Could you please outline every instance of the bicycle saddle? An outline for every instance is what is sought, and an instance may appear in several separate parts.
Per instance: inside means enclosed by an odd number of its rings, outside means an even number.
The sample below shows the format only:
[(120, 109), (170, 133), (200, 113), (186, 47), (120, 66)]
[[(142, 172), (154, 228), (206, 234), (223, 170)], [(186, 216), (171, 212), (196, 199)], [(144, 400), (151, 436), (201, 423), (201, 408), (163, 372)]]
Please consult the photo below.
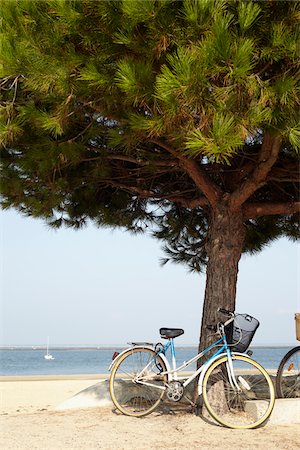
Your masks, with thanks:
[(183, 329), (173, 328), (160, 328), (160, 332), (161, 338), (163, 338), (168, 339), (177, 337), (185, 333)]

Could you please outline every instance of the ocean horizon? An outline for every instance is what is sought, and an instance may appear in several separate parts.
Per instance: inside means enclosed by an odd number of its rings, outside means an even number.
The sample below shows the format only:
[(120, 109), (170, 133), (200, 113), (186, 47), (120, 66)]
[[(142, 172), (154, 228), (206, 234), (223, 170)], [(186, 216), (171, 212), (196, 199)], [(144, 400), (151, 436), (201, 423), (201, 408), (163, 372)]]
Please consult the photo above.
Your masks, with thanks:
[[(53, 356), (54, 360), (46, 360), (44, 357), (46, 350), (46, 346), (6, 347), (0, 347), (0, 376), (19, 376), (42, 375), (67, 375), (90, 374), (107, 374), (111, 363), (113, 354), (116, 350), (118, 353), (129, 346), (113, 346), (53, 346), (49, 351)], [(286, 346), (252, 346), (248, 349), (253, 352), (252, 358), (258, 362), (267, 369), (276, 370), (282, 358), (294, 345), (293, 344)], [(176, 346), (176, 352), (177, 364), (178, 366), (191, 358), (197, 354), (197, 346)], [(191, 369), (195, 368), (196, 367), (191, 365)]]
[[(82, 343), (84, 344), (51, 344), (51, 350), (58, 349), (56, 350), (89, 349), (104, 349), (123, 348), (127, 348), (131, 342), (122, 343), (100, 344), (95, 343), (91, 344)], [(0, 345), (0, 350), (8, 350), (12, 349), (25, 350), (43, 350), (47, 348), (47, 346), (44, 342), (43, 344), (10, 344)], [(296, 342), (272, 343), (255, 343), (251, 348), (268, 348), (293, 347), (297, 344), (297, 340)], [(175, 343), (176, 348), (197, 348), (198, 343), (188, 344), (179, 344)], [(144, 341), (155, 345), (156, 343), (154, 343), (150, 341)]]

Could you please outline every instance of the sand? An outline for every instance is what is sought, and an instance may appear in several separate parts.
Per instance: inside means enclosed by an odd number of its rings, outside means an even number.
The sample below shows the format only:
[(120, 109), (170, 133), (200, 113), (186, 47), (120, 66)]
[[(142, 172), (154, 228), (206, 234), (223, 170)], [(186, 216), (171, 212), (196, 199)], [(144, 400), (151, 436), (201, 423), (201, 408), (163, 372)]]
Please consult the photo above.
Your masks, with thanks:
[(67, 399), (72, 397), (81, 391), (98, 382), (105, 376), (95, 375), (81, 375), (67, 376), (38, 376), (16, 377), (0, 377), (0, 414), (23, 413), (37, 412), (44, 409), (53, 409), (58, 405)]
[(230, 430), (206, 422), (201, 418), (191, 413), (189, 408), (167, 410), (162, 413), (155, 412), (142, 419), (128, 417), (120, 414), (111, 406), (56, 411), (56, 407), (81, 391), (99, 382), (99, 376), (86, 376), (47, 377), (5, 378), (0, 379), (1, 390), (0, 417), (0, 448), (7, 450), (85, 450), (108, 449), (121, 450), (182, 449), (186, 450), (222, 448), (222, 450), (230, 450), (234, 447), (240, 449), (267, 449), (294, 450), (299, 448), (300, 436), (300, 424), (275, 426), (270, 424), (255, 430)]

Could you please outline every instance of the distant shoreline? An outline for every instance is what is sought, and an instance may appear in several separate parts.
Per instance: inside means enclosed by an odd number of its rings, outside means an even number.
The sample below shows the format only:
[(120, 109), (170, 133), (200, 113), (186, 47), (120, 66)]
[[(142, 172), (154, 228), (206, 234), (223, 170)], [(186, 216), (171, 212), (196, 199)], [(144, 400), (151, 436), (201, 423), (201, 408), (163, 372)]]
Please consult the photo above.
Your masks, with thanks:
[[(129, 347), (129, 343), (128, 345), (120, 346), (122, 345), (110, 346), (51, 346), (51, 351), (74, 350), (94, 350), (92, 351), (99, 350), (123, 350)], [(41, 351), (45, 351), (47, 346), (4, 346), (0, 347), (0, 351), (3, 350), (7, 351), (7, 350), (11, 351), (15, 350), (34, 351), (32, 350)], [(266, 348), (284, 348), (295, 347), (298, 343), (292, 343), (288, 344), (270, 344), (272, 345), (265, 344), (250, 346), (251, 349)], [(181, 349), (193, 349), (197, 348), (197, 345), (177, 345), (176, 349), (180, 350)]]
[[(124, 349), (128, 347), (129, 346), (112, 346), (106, 347), (90, 346), (92, 347), (86, 346), (82, 347), (78, 346), (79, 347), (73, 346), (61, 346), (63, 347), (57, 346), (51, 346), (51, 351), (70, 350), (107, 350)], [(48, 348), (45, 346), (13, 346), (8, 346), (6, 347), (0, 347), (0, 350), (17, 350), (40, 351), (44, 351)], [(184, 347), (187, 348), (195, 348), (193, 347)]]
[[(83, 347), (56, 347), (50, 348), (54, 361), (45, 361), (44, 357), (46, 352), (45, 348), (39, 347), (34, 350), (32, 347), (7, 347), (0, 349), (0, 361), (1, 365), (0, 374), (1, 377), (30, 376), (55, 376), (60, 375), (65, 376), (86, 374), (90, 375), (107, 373), (112, 361), (113, 353), (121, 353), (127, 347), (101, 347), (95, 346), (91, 347), (87, 346)], [(254, 359), (261, 363), (263, 367), (276, 370), (282, 358), (293, 346), (254, 346), (250, 348)], [(178, 365), (193, 358), (197, 353), (197, 346), (176, 346), (177, 361)]]

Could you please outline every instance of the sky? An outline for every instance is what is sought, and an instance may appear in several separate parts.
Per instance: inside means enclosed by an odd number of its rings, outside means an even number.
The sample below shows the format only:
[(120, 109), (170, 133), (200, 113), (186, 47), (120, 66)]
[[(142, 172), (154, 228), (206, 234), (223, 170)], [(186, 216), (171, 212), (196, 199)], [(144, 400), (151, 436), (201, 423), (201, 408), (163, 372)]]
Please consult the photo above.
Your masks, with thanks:
[[(92, 225), (78, 231), (67, 229), (51, 230), (40, 220), (25, 217), (12, 210), (0, 213), (1, 280), (0, 297), (0, 346), (26, 346), (45, 345), (49, 336), (50, 346), (95, 346), (125, 345), (129, 342), (143, 341), (160, 342), (159, 327), (181, 327), (186, 332), (176, 340), (176, 345), (198, 345), (205, 284), (205, 275), (189, 273), (185, 266), (172, 264), (160, 267), (160, 259), (164, 256), (160, 243), (149, 236), (134, 235), (118, 230), (99, 229)], [(294, 312), (300, 312), (299, 288), (300, 258), (299, 245), (281, 238), (256, 256), (243, 256), (239, 266), (236, 311), (252, 315), (261, 321), (252, 345), (296, 345)]]

